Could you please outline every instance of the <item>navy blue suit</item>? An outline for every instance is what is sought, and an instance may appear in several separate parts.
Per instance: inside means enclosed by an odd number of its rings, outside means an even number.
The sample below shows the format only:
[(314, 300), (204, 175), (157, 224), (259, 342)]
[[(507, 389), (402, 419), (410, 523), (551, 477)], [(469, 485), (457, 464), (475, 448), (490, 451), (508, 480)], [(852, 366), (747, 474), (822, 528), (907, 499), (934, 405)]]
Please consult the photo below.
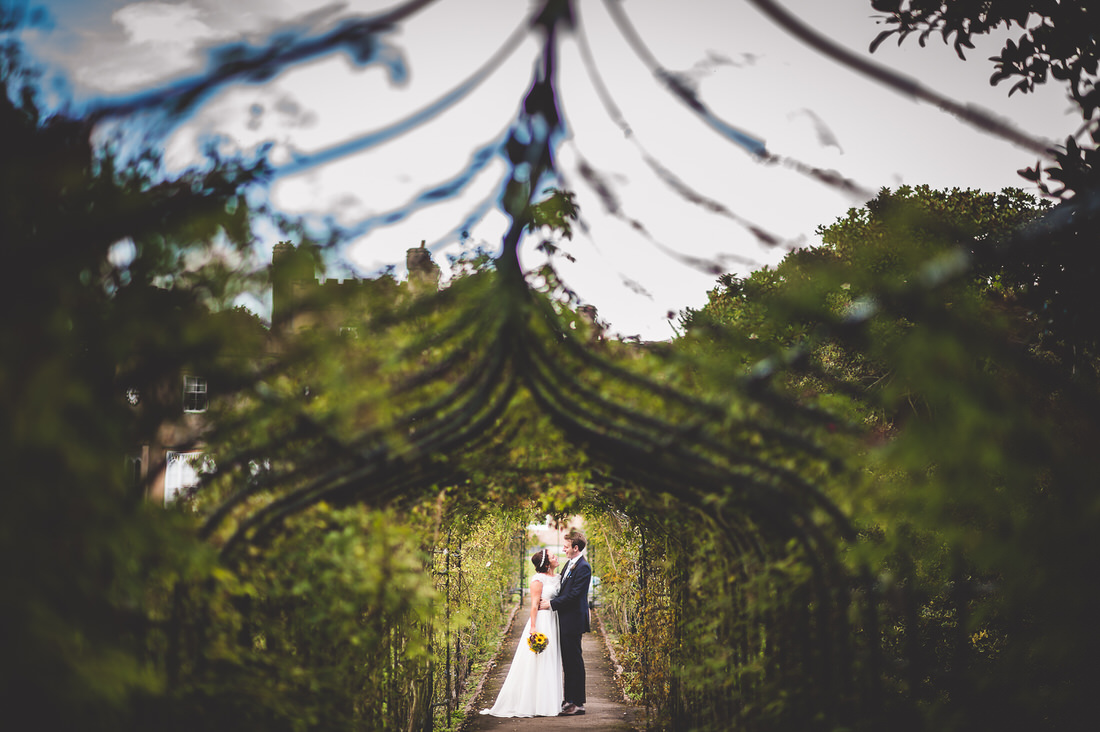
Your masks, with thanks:
[(564, 677), (564, 701), (578, 705), (584, 705), (586, 700), (585, 689), (585, 671), (581, 647), (581, 634), (591, 631), (588, 600), (588, 594), (592, 575), (590, 565), (582, 555), (576, 562), (569, 574), (563, 579), (557, 596), (550, 601), (551, 608), (558, 612), (559, 631)]

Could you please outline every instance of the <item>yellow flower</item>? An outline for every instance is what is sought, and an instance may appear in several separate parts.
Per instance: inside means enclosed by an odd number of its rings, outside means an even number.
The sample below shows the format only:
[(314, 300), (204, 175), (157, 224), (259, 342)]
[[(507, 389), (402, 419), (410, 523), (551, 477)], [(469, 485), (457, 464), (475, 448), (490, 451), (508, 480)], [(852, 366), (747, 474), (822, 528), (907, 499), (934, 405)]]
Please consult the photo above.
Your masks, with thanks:
[(546, 635), (540, 632), (536, 632), (528, 636), (527, 642), (530, 649), (537, 654), (542, 652), (548, 646), (548, 639)]

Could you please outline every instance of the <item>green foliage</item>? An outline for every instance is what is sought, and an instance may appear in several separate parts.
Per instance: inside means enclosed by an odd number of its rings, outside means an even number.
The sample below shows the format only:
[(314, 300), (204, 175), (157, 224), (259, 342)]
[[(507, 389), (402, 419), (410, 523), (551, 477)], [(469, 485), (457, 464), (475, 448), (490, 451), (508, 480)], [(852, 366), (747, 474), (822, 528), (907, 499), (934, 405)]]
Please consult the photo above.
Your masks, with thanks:
[(367, 659), (403, 659), (401, 676), (415, 678), (429, 673), (428, 635), (416, 629), (430, 626), (435, 595), (431, 584), (424, 581), (423, 559), (416, 551), (417, 537), (391, 515), (357, 508), (338, 510), (322, 505), (293, 519), (293, 531), (275, 540), (259, 561), (246, 561), (231, 569), (215, 563), (196, 576), (178, 579), (173, 594), (187, 598), (182, 603), (165, 600), (159, 611), (171, 614), (182, 643), (168, 639), (162, 660), (173, 680), (157, 707), (169, 714), (159, 724), (180, 730), (191, 727), (299, 730), (325, 728), (384, 729), (411, 715), (410, 689), (395, 694), (394, 667)]
[(903, 2), (890, 0), (871, 4), (886, 14), (884, 22), (892, 27), (882, 32), (871, 45), (872, 49), (894, 34), (900, 43), (916, 32), (922, 45), (931, 34), (940, 34), (963, 57), (963, 48), (974, 48), (971, 39), (1003, 27), (1022, 31), (1017, 40), (1007, 39), (999, 55), (989, 58), (995, 65), (990, 84), (1015, 81), (1008, 93), (1027, 92), (1052, 80), (1065, 86), (1081, 117), (1081, 129), (1053, 151), (1053, 161), (1038, 161), (1034, 167), (1018, 172), (1044, 193), (1067, 201), (1043, 224), (1018, 231), (1004, 247), (984, 253), (983, 259), (995, 270), (1002, 270), (1015, 286), (1024, 305), (1042, 322), (1044, 345), (1072, 368), (1089, 368), (1088, 359), (1078, 360), (1075, 354), (1082, 349), (1095, 354), (1100, 346), (1097, 303), (1090, 293), (1096, 277), (1094, 246), (1097, 221), (1095, 198), (1100, 187), (1100, 126), (1096, 112), (1100, 109), (1100, 88), (1096, 83), (1100, 49), (1093, 16), (1086, 4), (1039, 0), (992, 3)]
[(911, 33), (917, 33), (922, 47), (930, 35), (939, 34), (945, 43), (951, 43), (960, 58), (965, 58), (965, 49), (973, 49), (973, 37), (987, 34), (1001, 27), (1021, 30), (1018, 40), (1007, 40), (999, 55), (988, 59), (995, 62), (995, 71), (990, 80), (992, 84), (1015, 80), (1008, 94), (1033, 91), (1036, 85), (1047, 83), (1048, 76), (1066, 85), (1071, 97), (1081, 108), (1085, 118), (1090, 118), (1100, 105), (1100, 90), (1094, 85), (1100, 50), (1094, 30), (1095, 20), (1085, 5), (1054, 0), (1020, 0), (995, 4), (957, 3), (930, 1), (872, 0), (872, 7), (885, 14), (885, 22), (892, 27), (880, 33), (871, 45), (872, 52), (885, 40), (896, 34), (900, 45)]
[(436, 610), (435, 634), (433, 638), (435, 698), (444, 700), (434, 717), (440, 728), (451, 729), (463, 720), (459, 713), (479, 672), (497, 651), (509, 608), (522, 601), (521, 591), (530, 566), (524, 515), (530, 511), (489, 508), (469, 513), (456, 511), (446, 518), (447, 536), (436, 545), (432, 570), (436, 590), (445, 600)]
[[(526, 229), (531, 232), (539, 232), (545, 228), (565, 239), (572, 240), (572, 223), (577, 220), (579, 209), (575, 202), (575, 196), (573, 192), (560, 189), (550, 189), (549, 194), (541, 201), (528, 207)], [(559, 247), (551, 243), (550, 239), (544, 239), (537, 248), (550, 254), (557, 252)]]
[[(651, 724), (660, 729), (727, 729), (734, 724), (745, 729), (787, 729), (794, 723), (811, 726), (822, 705), (836, 709), (854, 703), (855, 690), (840, 680), (831, 686), (815, 676), (811, 666), (803, 662), (812, 655), (808, 647), (823, 618), (810, 612), (813, 594), (810, 564), (797, 550), (769, 562), (735, 550), (729, 535), (717, 524), (681, 513), (673, 504), (663, 515), (637, 515), (633, 520), (615, 511), (586, 517), (590, 540), (602, 549), (599, 617), (611, 634), (624, 669), (625, 693), (649, 707)], [(824, 700), (819, 696), (823, 685), (829, 687)]]
[[(1093, 545), (1097, 505), (1081, 487), (1094, 484), (1099, 470), (1089, 451), (1097, 436), (1095, 380), (1065, 378), (1074, 369), (1049, 350), (1039, 317), (1024, 306), (1030, 284), (1007, 265), (997, 269), (984, 257), (976, 270), (951, 268), (960, 247), (977, 251), (1009, 236), (1047, 209), (1014, 190), (999, 195), (906, 188), (888, 192), (820, 231), (824, 245), (809, 252), (793, 252), (777, 268), (723, 283), (702, 311), (687, 313), (688, 335), (682, 346), (698, 356), (697, 380), (720, 379), (722, 371), (746, 371), (754, 358), (800, 350), (804, 354), (773, 378), (801, 400), (821, 405), (864, 426), (864, 432), (833, 438), (854, 471), (819, 483), (857, 521), (861, 538), (848, 549), (849, 570), (857, 576), (863, 563), (875, 574), (874, 594), (881, 600), (877, 622), (853, 618), (857, 632), (882, 639), (885, 716), (914, 729), (965, 729), (987, 724), (1000, 729), (1056, 729), (1072, 725), (1086, 711), (1072, 700), (1091, 663), (1086, 614), (1097, 610), (1098, 593), (1082, 589), (1073, 577), (1090, 571), (1080, 548)], [(749, 606), (770, 613), (760, 594)], [(785, 685), (782, 704), (798, 706)], [(799, 581), (778, 594), (802, 592)]]
[[(22, 284), (2, 291), (11, 318), (0, 331), (3, 459), (7, 478), (0, 546), (13, 560), (0, 605), (2, 701), (11, 719), (34, 719), (43, 727), (66, 729), (392, 729), (417, 718), (430, 725), (433, 701), (494, 650), (516, 553), (508, 543), (486, 547), (516, 519), (508, 514), (464, 520), (444, 501), (439, 512), (413, 498), (403, 512), (317, 502), (238, 555), (224, 554), (226, 533), (210, 520), (221, 499), (232, 497), (241, 512), (230, 516), (230, 530), (275, 497), (269, 475), (289, 468), (299, 485), (321, 467), (302, 457), (318, 442), (302, 439), (303, 424), (321, 424), (340, 436), (378, 421), (349, 390), (361, 385), (367, 397), (390, 388), (362, 378), (401, 361), (394, 352), (364, 350), (361, 341), (327, 337), (319, 328), (283, 348), (284, 363), (272, 360), (271, 333), (249, 312), (230, 306), (236, 293), (264, 284), (250, 274), (251, 216), (241, 190), (258, 170), (229, 163), (165, 178), (154, 156), (119, 166), (112, 146), (94, 150), (84, 123), (59, 117), (40, 120), (30, 93), (0, 97), (3, 155), (0, 239), (11, 276)], [(123, 456), (177, 418), (179, 406), (157, 396), (184, 368), (197, 369), (219, 387), (204, 448), (219, 468), (195, 496), (167, 511), (145, 500), (146, 485), (135, 484)], [(461, 594), (447, 595), (431, 571), (433, 559), (460, 531), (493, 568), (471, 566), (459, 573)], [(393, 281), (381, 281), (361, 304), (380, 311), (405, 295)], [(34, 72), (19, 65), (15, 48), (6, 47), (4, 81), (11, 89)], [(414, 347), (424, 328), (399, 333), (396, 349)], [(140, 391), (141, 409), (127, 408), (122, 396), (129, 387)], [(314, 399), (302, 400), (302, 387), (313, 384)]]
[[(961, 244), (976, 247), (1005, 237), (1049, 207), (1014, 188), (995, 194), (957, 190), (935, 191), (922, 185), (882, 191), (862, 209), (851, 209), (844, 218), (818, 230), (823, 245), (791, 252), (774, 269), (764, 268), (743, 279), (724, 275), (702, 310), (688, 309), (680, 318), (688, 337), (682, 347), (700, 343), (698, 356), (705, 361), (713, 354), (736, 358), (746, 367), (801, 347), (807, 352), (788, 388), (804, 395), (823, 394), (832, 410), (887, 431), (913, 407), (910, 392), (902, 391), (890, 402), (866, 400), (867, 387), (893, 384), (893, 366), (882, 357), (914, 327), (906, 313), (873, 318), (866, 329), (858, 334), (844, 324), (879, 304), (902, 296), (937, 276), (937, 267), (950, 266)], [(988, 297), (987, 317), (998, 318), (1017, 302), (1025, 285), (1002, 269), (986, 268), (965, 285), (944, 287), (935, 294), (953, 308), (976, 307), (975, 298)], [(1022, 332), (1032, 327), (1025, 311), (1017, 313), (1013, 326)]]
[(638, 634), (639, 610), (639, 582), (641, 575), (641, 535), (625, 515), (614, 511), (593, 511), (585, 515), (585, 524), (591, 552), (598, 550), (601, 559), (597, 574), (600, 578), (598, 614), (606, 632), (610, 635), (617, 649), (619, 659), (625, 666), (625, 694), (633, 700), (642, 701), (646, 698), (641, 687), (643, 676), (639, 669), (641, 655), (653, 646)]
[(10, 283), (0, 291), (0, 303), (11, 316), (0, 329), (0, 460), (6, 472), (0, 548), (12, 561), (0, 603), (2, 701), (12, 719), (33, 719), (42, 727), (120, 730), (141, 722), (172, 682), (150, 649), (164, 646), (166, 615), (161, 594), (179, 578), (204, 574), (212, 566), (209, 548), (194, 543), (187, 518), (144, 504), (144, 490), (124, 471), (124, 460), (141, 428), (122, 399), (126, 387), (148, 381), (222, 347), (234, 337), (218, 320), (195, 319), (227, 305), (240, 286), (248, 286), (242, 263), (251, 245), (250, 211), (239, 191), (257, 170), (235, 165), (152, 178), (156, 160), (148, 156), (133, 166), (119, 165), (113, 148), (93, 149), (88, 124), (61, 116), (45, 118), (35, 106), (34, 71), (22, 65), (16, 45), (5, 45), (0, 103), (0, 241)]

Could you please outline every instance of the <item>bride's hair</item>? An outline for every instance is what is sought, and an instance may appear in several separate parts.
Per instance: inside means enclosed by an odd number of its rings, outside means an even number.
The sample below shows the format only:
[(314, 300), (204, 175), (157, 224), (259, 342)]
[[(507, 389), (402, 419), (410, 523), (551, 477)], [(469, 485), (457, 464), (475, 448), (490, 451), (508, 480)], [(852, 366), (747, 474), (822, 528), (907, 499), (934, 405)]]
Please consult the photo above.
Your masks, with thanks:
[(531, 558), (531, 560), (537, 572), (544, 573), (550, 568), (550, 557), (548, 549), (544, 549), (535, 553)]

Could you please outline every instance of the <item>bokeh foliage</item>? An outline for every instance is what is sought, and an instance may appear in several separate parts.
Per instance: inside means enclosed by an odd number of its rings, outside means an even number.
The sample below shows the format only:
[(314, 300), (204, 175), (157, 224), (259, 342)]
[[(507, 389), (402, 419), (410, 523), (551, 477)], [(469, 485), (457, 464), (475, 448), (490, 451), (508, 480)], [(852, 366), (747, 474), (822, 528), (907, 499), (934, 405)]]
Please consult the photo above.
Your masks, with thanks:
[[(7, 277), (0, 299), (9, 317), (0, 332), (1, 438), (5, 479), (0, 546), (13, 559), (0, 605), (4, 658), (1, 687), (12, 718), (55, 728), (121, 728), (134, 713), (134, 699), (164, 694), (167, 680), (149, 659), (149, 644), (164, 616), (151, 608), (159, 586), (210, 565), (212, 553), (191, 540), (185, 519), (146, 504), (143, 487), (130, 480), (123, 463), (140, 431), (122, 397), (128, 386), (226, 347), (233, 335), (219, 320), (207, 328), (195, 327), (194, 315), (226, 307), (238, 287), (247, 286), (250, 277), (237, 266), (250, 243), (249, 207), (239, 194), (257, 170), (239, 164), (188, 170), (171, 179), (152, 179), (155, 160), (149, 156), (133, 167), (119, 168), (112, 148), (93, 149), (85, 122), (39, 113), (32, 72), (22, 63), (17, 46), (5, 42), (1, 102), (0, 232)], [(172, 280), (170, 291), (153, 285)]]
[[(924, 187), (882, 191), (876, 199), (821, 230), (822, 246), (789, 254), (776, 268), (722, 281), (703, 309), (685, 313), (685, 348), (702, 353), (716, 375), (723, 361), (738, 360), (745, 369), (761, 358), (799, 351), (783, 378), (787, 388), (863, 425), (864, 437), (845, 448), (856, 482), (822, 485), (854, 517), (861, 535), (851, 552), (876, 568), (886, 685), (883, 699), (909, 728), (965, 729), (990, 722), (1003, 729), (1061, 729), (1080, 722), (1096, 642), (1087, 619), (1100, 601), (1097, 592), (1071, 579), (1086, 573), (1095, 549), (1097, 463), (1094, 458), (1097, 354), (1079, 347), (1068, 362), (1041, 309), (1032, 309), (1031, 280), (1006, 265), (994, 246), (1050, 209), (1020, 192), (933, 191)], [(943, 273), (973, 251), (981, 265), (944, 278)]]
[[(40, 112), (34, 71), (24, 63), (15, 44), (5, 44), (1, 104), (0, 233), (9, 282), (0, 295), (10, 316), (0, 331), (4, 489), (0, 546), (11, 559), (0, 604), (0, 695), (12, 723), (52, 729), (311, 729), (343, 726), (378, 730), (434, 718), (432, 686), (445, 688), (459, 678), (454, 669), (494, 652), (519, 548), (482, 538), (493, 530), (511, 536), (526, 522), (504, 510), (463, 521), (448, 499), (393, 508), (317, 503), (264, 545), (226, 561), (222, 538), (208, 528), (217, 497), (229, 491), (248, 509), (272, 496), (265, 471), (301, 456), (301, 424), (316, 418), (337, 429), (372, 423), (332, 392), (348, 384), (337, 355), (348, 343), (306, 335), (284, 361), (272, 358), (271, 334), (255, 317), (232, 305), (236, 293), (264, 288), (268, 271), (254, 263), (252, 220), (264, 211), (249, 206), (248, 188), (265, 173), (264, 165), (210, 160), (170, 176), (151, 154), (121, 162), (117, 145), (94, 146), (88, 122)], [(164, 423), (178, 418), (178, 404), (155, 398), (163, 384), (177, 384), (183, 370), (197, 370), (217, 385), (202, 446), (218, 467), (198, 493), (166, 509), (145, 499), (148, 485), (135, 478), (125, 458)], [(297, 382), (311, 357), (320, 393), (309, 416), (278, 402), (279, 390)], [(431, 567), (441, 551), (453, 555), (464, 540), (473, 556), (451, 593)], [(133, 387), (142, 397), (140, 410), (128, 406), (124, 396)], [(463, 655), (450, 666), (435, 662), (461, 646)]]

